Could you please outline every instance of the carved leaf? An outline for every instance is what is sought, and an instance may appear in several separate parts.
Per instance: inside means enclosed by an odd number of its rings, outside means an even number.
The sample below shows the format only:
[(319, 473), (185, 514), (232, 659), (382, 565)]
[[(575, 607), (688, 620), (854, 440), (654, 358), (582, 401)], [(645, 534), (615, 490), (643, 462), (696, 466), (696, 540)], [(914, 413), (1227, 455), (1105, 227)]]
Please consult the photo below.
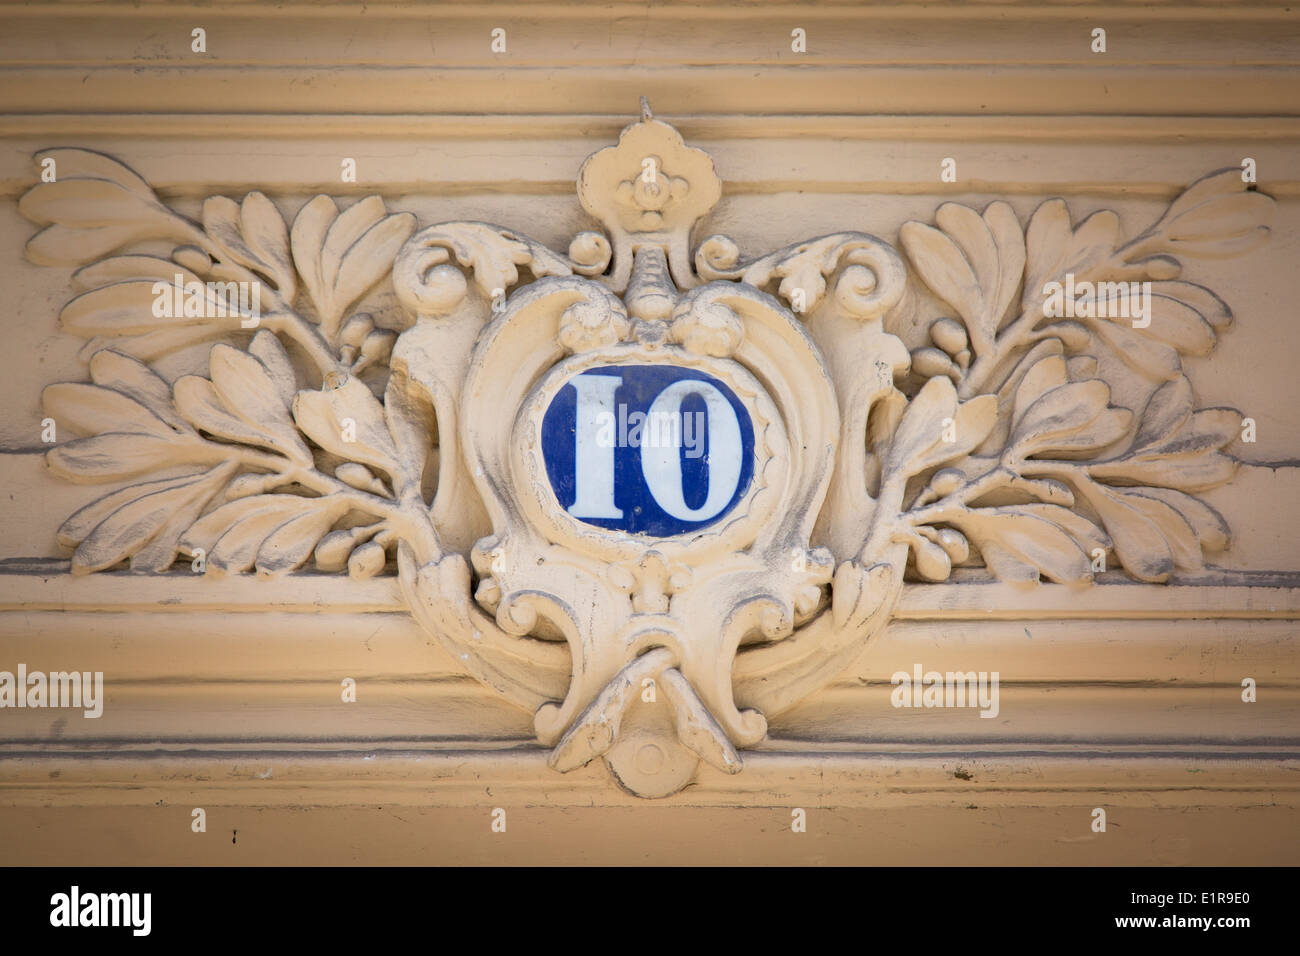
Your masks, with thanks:
[(280, 575), (300, 567), (312, 554), (317, 545), (347, 510), (347, 504), (342, 502), (330, 502), (330, 506), (309, 510), (288, 520), (269, 535), (258, 550), (255, 565), (258, 573), (270, 576)]
[(1171, 378), (1182, 369), (1177, 354), (1201, 356), (1208, 355), (1218, 342), (1216, 330), (1230, 323), (1231, 315), (1223, 303), (1202, 287), (1183, 282), (1152, 282), (1149, 311), (1140, 318), (1144, 325), (1136, 327), (1131, 324), (1139, 318), (1131, 309), (1132, 302), (1130, 286), (1104, 282), (1098, 284), (1096, 297), (1085, 304), (1094, 315), (1079, 315), (1078, 320), (1100, 336), (1128, 365), (1158, 380)]
[(900, 241), (925, 283), (962, 317), (974, 342), (983, 350), (991, 344), (979, 322), (985, 307), (979, 281), (972, 267), (954, 241), (938, 229), (918, 222), (907, 222), (900, 228)]
[(112, 432), (75, 440), (50, 450), (46, 455), (47, 467), (58, 476), (77, 483), (115, 481), (134, 477), (169, 466), (183, 463), (189, 459), (173, 438), (147, 433)]
[(219, 438), (278, 451), (299, 465), (310, 466), (313, 458), (291, 421), (275, 384), (259, 361), (252, 356), (226, 346), (216, 346), (210, 358), (212, 381), (196, 376), (182, 376), (173, 385), (175, 407), (193, 426)]
[[(65, 330), (89, 340), (83, 355), (91, 355), (108, 346), (146, 361), (202, 341), (241, 331), (241, 321), (251, 313), (249, 302), (235, 294), (237, 287), (203, 282), (194, 271), (178, 263), (154, 256), (115, 256), (80, 270), (74, 276), (77, 286), (92, 288), (68, 302), (61, 312), (60, 321)], [(174, 286), (178, 282), (187, 290), (176, 309)]]
[(278, 337), (269, 331), (261, 330), (254, 337), (247, 350), (260, 361), (274, 384), (284, 409), (290, 409), (297, 390), (297, 376), (286, 352)]
[(1217, 331), (1222, 331), (1230, 326), (1233, 318), (1231, 310), (1223, 300), (1208, 288), (1191, 282), (1172, 280), (1151, 282), (1152, 294), (1167, 297), (1182, 303), (1195, 311)]
[[(947, 378), (931, 378), (905, 410), (894, 437), (886, 464), (886, 474), (910, 476), (929, 468), (964, 456), (981, 443), (990, 431), (996, 419), (997, 403), (995, 396), (985, 395), (958, 405), (956, 391)], [(953, 436), (951, 442), (944, 439), (949, 435)]]
[(1153, 499), (1133, 500), (1135, 496), (1127, 496), (1100, 484), (1088, 482), (1081, 485), (1081, 491), (1099, 515), (1112, 539), (1115, 552), (1125, 569), (1140, 580), (1151, 582), (1162, 582), (1168, 579), (1174, 568), (1173, 555), (1160, 526), (1142, 505), (1146, 500), (1158, 505)]
[[(315, 197), (302, 207), (293, 221), (291, 232), (291, 249), (295, 265), (309, 294), (320, 310), (327, 297), (328, 288), (323, 278), (321, 256), (329, 228), (338, 216), (337, 206), (331, 197), (322, 194)], [(356, 205), (363, 206), (367, 201), (363, 200)]]
[(271, 446), (272, 438), (230, 414), (224, 407), (218, 394), (210, 381), (199, 376), (184, 376), (177, 379), (173, 386), (175, 406), (188, 422), (194, 426), (218, 438), (250, 445)]
[[(1056, 526), (1086, 552), (1113, 547), (1122, 566), (1141, 581), (1164, 581), (1178, 568), (1201, 568), (1203, 551), (1220, 549), (1228, 543), (1228, 526), (1214, 510), (1182, 491), (1214, 486), (1229, 478), (1236, 463), (1218, 450), (1238, 436), (1241, 414), (1229, 409), (1193, 410), (1190, 383), (1181, 374), (1153, 392), (1128, 450), (1109, 460), (1069, 465), (1060, 461), (1040, 463), (1050, 474), (1063, 474), (1081, 491), (1110, 534), (1108, 539), (1088, 520), (1057, 505), (1073, 506), (1069, 489), (1055, 481), (1029, 477), (1040, 462), (1029, 455), (1086, 458), (1124, 439), (1133, 429), (1133, 416), (1125, 409), (1109, 407), (1109, 387), (1101, 380), (1069, 381), (1063, 356), (1049, 355), (1035, 361), (1021, 373), (1014, 394), (1002, 398), (1009, 410), (1011, 437), (1001, 466), (1013, 474), (1009, 481), (990, 483), (978, 458), (957, 463), (955, 470), (996, 490), (998, 508), (974, 508), (949, 523), (964, 530), (989, 514), (1034, 516)], [(1066, 572), (1058, 566), (1051, 574), (1042, 562), (985, 530), (969, 531), (992, 571), (1007, 580), (1032, 581), (1034, 568), (1050, 577)], [(913, 542), (917, 571), (930, 580), (946, 577), (946, 561)], [(1011, 494), (1045, 503), (1007, 504)], [(928, 488), (914, 508), (941, 496)], [(1076, 371), (1088, 372), (1094, 363), (1075, 363)], [(1124, 487), (1105, 486), (1092, 479), (1120, 482)]]
[(1155, 444), (1165, 436), (1174, 434), (1187, 422), (1195, 406), (1190, 382), (1185, 375), (1181, 375), (1162, 385), (1153, 392), (1143, 413), (1140, 425), (1133, 443), (1133, 448), (1144, 448)]
[(1080, 490), (1100, 516), (1114, 540), (1116, 554), (1126, 569), (1140, 580), (1156, 582), (1166, 581), (1175, 568), (1198, 569), (1203, 566), (1203, 551), (1223, 550), (1229, 543), (1229, 528), (1219, 513), (1195, 498), (1176, 490), (1150, 487), (1116, 488), (1092, 482), (1080, 483)]
[(1036, 361), (1022, 363), (1021, 367), (1025, 369), (1014, 392), (1011, 405), (1011, 424), (1017, 424), (1023, 420), (1028, 409), (1050, 391), (1068, 384), (1067, 364), (1058, 350), (1057, 354), (1047, 356)]
[(314, 391), (305, 390), (298, 392), (293, 405), (293, 416), (302, 431), (324, 449), (343, 458), (379, 468), (399, 483), (402, 473), (397, 463), (398, 455), (386, 423), (383, 408), (366, 385), (356, 378), (349, 378), (341, 387)]
[(293, 260), (313, 301), (322, 331), (331, 342), (335, 340), (345, 311), (391, 270), (397, 251), (415, 229), (415, 218), (409, 213), (386, 215), (384, 203), (378, 196), (369, 197), (354, 204), (341, 214), (331, 197), (319, 195), (305, 205), (295, 219), (291, 234)]
[(200, 550), (210, 554), (219, 538), (238, 522), (255, 513), (278, 509), (284, 513), (283, 520), (299, 513), (301, 508), (314, 499), (287, 494), (264, 494), (242, 497), (223, 505), (196, 521), (181, 538), (181, 547), (190, 553)]
[(72, 276), (74, 287), (82, 291), (87, 291), (116, 283), (134, 280), (144, 280), (174, 282), (178, 272), (182, 277), (182, 281), (198, 279), (194, 270), (173, 260), (155, 256), (136, 254), (127, 254), (108, 257), (77, 269)]
[(1157, 381), (1171, 380), (1182, 373), (1181, 361), (1176, 349), (1126, 325), (1108, 321), (1090, 321), (1089, 326), (1112, 352), (1133, 369)]
[(94, 435), (115, 431), (139, 432), (169, 438), (176, 434), (164, 421), (143, 405), (133, 399), (114, 390), (86, 384), (61, 383), (48, 386), (43, 391), (42, 400), (46, 413), (58, 423), (84, 435)]
[(30, 260), (42, 265), (78, 265), (100, 257), (131, 242), (153, 238), (186, 241), (198, 233), (194, 226), (163, 205), (146, 182), (129, 168), (108, 156), (84, 149), (62, 148), (41, 151), (35, 155), (38, 164), (51, 157), (58, 168), (58, 181), (39, 184), (28, 191), (18, 203), (21, 215), (46, 227), (27, 243), (26, 253)]
[(1124, 251), (1129, 259), (1161, 252), (1179, 255), (1223, 256), (1239, 254), (1253, 248), (1269, 236), (1270, 228), (1264, 223), (1271, 215), (1275, 206), (1271, 197), (1250, 189), (1242, 180), (1240, 167), (1231, 167), (1206, 176), (1183, 192), (1152, 227), (1125, 247)]
[[(284, 389), (278, 385), (264, 364), (254, 355), (223, 345), (216, 345), (210, 353), (210, 373), (213, 386), (223, 405), (247, 425), (265, 437), (259, 443), (273, 448), (300, 464), (309, 465), (313, 462), (311, 454), (301, 439), (291, 417)], [(263, 350), (273, 352), (264, 338)]]
[(1053, 199), (1041, 204), (1031, 218), (1026, 231), (1026, 270), (1021, 309), (1041, 313), (1044, 300), (1044, 286), (1051, 281), (1061, 281), (1067, 273), (1072, 273), (1081, 279), (1113, 252), (1119, 236), (1119, 222), (1115, 212), (1105, 210), (1094, 213), (1081, 222), (1077, 228), (1072, 228), (1068, 208), (1062, 199)]
[(60, 537), (65, 540), (82, 531), (92, 518), (101, 518), (80, 543), (71, 559), (73, 574), (82, 574), (109, 568), (130, 556), (132, 570), (163, 571), (174, 561), (179, 537), (236, 470), (235, 463), (224, 463), (200, 474), (137, 485), (123, 490), (74, 515), (60, 528)]
[[(118, 353), (104, 351), (92, 360), (91, 374), (96, 384), (61, 383), (47, 387), (43, 395), (45, 409), (59, 424), (92, 437), (75, 440), (56, 447), (46, 454), (47, 466), (57, 474), (78, 482), (102, 482), (133, 477), (155, 469), (193, 464), (214, 464), (228, 457), (222, 446), (204, 441), (167, 400), (170, 390), (162, 380), (139, 362)], [(150, 553), (142, 562), (170, 561), (170, 555)], [(211, 387), (205, 380), (197, 379), (205, 386)]]
[(1193, 496), (1172, 489), (1148, 487), (1128, 489), (1129, 496), (1156, 498), (1176, 510), (1193, 529), (1204, 551), (1222, 551), (1230, 545), (1230, 530), (1226, 521), (1220, 513)]
[(372, 196), (355, 203), (335, 219), (326, 235), (321, 251), (321, 273), (323, 282), (327, 285), (332, 285), (337, 281), (343, 259), (347, 252), (371, 228), (381, 222), (386, 214), (386, 209), (381, 197)]
[(211, 197), (204, 202), (202, 216), (204, 228), (229, 261), (233, 261), (272, 280), (283, 299), (290, 303), (293, 299), (296, 287), (296, 277), (289, 255), (288, 231), (278, 209), (263, 193), (257, 191), (248, 193), (240, 205), (225, 197)]
[(1074, 236), (1068, 207), (1063, 199), (1050, 199), (1040, 205), (1031, 216), (1026, 229), (1026, 274), (1021, 306), (1026, 312), (1038, 306), (1041, 301), (1043, 284), (1060, 271), (1059, 266), (1065, 259), (1068, 245)]
[[(1060, 521), (1072, 521), (1078, 516), (1051, 504), (1010, 509), (998, 508), (973, 509), (949, 520), (978, 546), (987, 566), (999, 579), (1013, 583), (1037, 583), (1041, 574), (1059, 583), (1082, 584), (1091, 580), (1091, 562), (1072, 536), (1059, 527)], [(1061, 515), (1055, 523), (1039, 515)], [(1028, 509), (1039, 508), (1037, 513)]]
[(190, 432), (190, 427), (176, 412), (172, 403), (172, 391), (170, 386), (143, 363), (120, 352), (105, 349), (97, 352), (90, 360), (89, 369), (92, 381), (97, 385), (114, 390), (134, 400), (177, 431)]
[[(334, 496), (310, 498), (289, 494), (252, 495), (226, 504), (200, 519), (183, 536), (180, 545), (190, 553), (199, 548), (208, 554), (207, 568), (217, 574), (244, 572), (265, 559), (265, 573), (274, 574), (296, 567), (309, 555), (319, 540), (348, 509), (347, 501)], [(293, 523), (303, 516), (312, 516), (313, 522)], [(292, 529), (277, 538), (278, 530), (290, 525)], [(316, 529), (321, 529), (307, 544), (303, 543)]]
[(900, 231), (900, 239), (917, 269), (929, 287), (953, 307), (964, 320), (973, 350), (979, 355), (991, 353), (995, 335), (1019, 284), (1025, 267), (1026, 250), (1023, 232), (1011, 207), (1006, 202), (996, 202), (989, 205), (982, 216), (968, 207), (955, 203), (944, 203), (936, 212), (937, 230), (916, 222), (906, 223)]
[(1196, 454), (1207, 450), (1221, 448), (1238, 437), (1242, 420), (1240, 412), (1226, 408), (1208, 408), (1194, 411), (1177, 431), (1163, 440), (1153, 439), (1152, 444), (1140, 448), (1141, 455), (1155, 457)]
[[(217, 576), (230, 573), (242, 573), (252, 568), (264, 541), (296, 511), (304, 510), (308, 505), (295, 503), (282, 505), (278, 505), (254, 511), (230, 527), (218, 539), (207, 561), (207, 570)], [(316, 499), (299, 499), (303, 502), (310, 502)]]
[(1195, 491), (1212, 488), (1229, 480), (1237, 468), (1236, 460), (1218, 451), (1240, 436), (1241, 414), (1233, 409), (1213, 408), (1190, 412), (1190, 388), (1182, 378), (1168, 384), (1152, 395), (1143, 424), (1132, 447), (1119, 457), (1088, 465), (1088, 473), (1094, 478)]
[[(1104, 381), (1095, 379), (1084, 382), (1074, 382), (1052, 388), (1031, 403), (1014, 423), (1008, 455), (1017, 458), (1050, 453), (1071, 453), (1101, 448), (1114, 443), (1126, 436), (1131, 426), (1132, 414), (1126, 409), (1108, 407), (1110, 390)], [(1017, 395), (1017, 411), (1022, 402)]]
[(1107, 462), (1089, 468), (1090, 473), (1097, 478), (1130, 480), (1149, 485), (1179, 489), (1185, 491), (1204, 491), (1225, 483), (1233, 477), (1238, 466), (1237, 461), (1223, 454), (1210, 453), (1180, 458), (1175, 457), (1159, 458), (1136, 457), (1120, 462)]
[(56, 533), (56, 541), (65, 548), (75, 548), (106, 518), (115, 511), (139, 497), (172, 487), (179, 483), (189, 482), (200, 475), (202, 471), (194, 471), (182, 475), (131, 485), (89, 503), (70, 516), (61, 524)]
[(1032, 503), (1018, 506), (1006, 510), (1016, 513), (1024, 513), (1049, 522), (1070, 536), (1080, 548), (1090, 555), (1097, 549), (1106, 550), (1112, 546), (1112, 542), (1102, 529), (1091, 521), (1067, 507), (1044, 503)]
[(955, 411), (957, 399), (955, 390), (947, 379), (935, 378), (928, 381), (907, 407), (895, 432), (887, 465), (887, 471), (893, 472), (900, 471), (911, 461), (933, 445), (940, 437), (944, 419), (951, 418)]
[(121, 336), (99, 335), (88, 339), (77, 355), (83, 361), (88, 361), (96, 354), (105, 349), (112, 349), (144, 362), (152, 362), (185, 348), (223, 337), (230, 331), (216, 322), (169, 329), (160, 329), (142, 334)]
[[(1071, 230), (1068, 210), (1060, 199), (1045, 203), (1034, 213), (1027, 231), (1028, 260), (1022, 305), (1032, 315), (1046, 303), (1046, 282), (1062, 282), (1070, 272), (1082, 287), (1073, 306), (1079, 322), (1104, 346), (1134, 370), (1156, 381), (1172, 380), (1181, 373), (1180, 355), (1206, 355), (1215, 347), (1218, 332), (1229, 324), (1232, 316), (1226, 305), (1207, 288), (1174, 279), (1180, 270), (1177, 254), (1229, 255), (1244, 251), (1268, 235), (1269, 229), (1263, 222), (1273, 210), (1272, 198), (1247, 190), (1236, 167), (1206, 177), (1176, 198), (1162, 218), (1134, 240), (1117, 248), (1118, 221), (1112, 212), (1099, 212)], [(1136, 329), (1132, 324), (1129, 283), (1151, 279), (1150, 311)], [(1087, 292), (1088, 283), (1098, 279), (1094, 295)]]
[(1215, 330), (1202, 314), (1182, 300), (1163, 295), (1155, 294), (1153, 289), (1151, 300), (1151, 314), (1144, 318), (1151, 323), (1146, 331), (1154, 338), (1174, 347), (1182, 354), (1201, 356), (1209, 355), (1218, 341)]
[(174, 265), (170, 274), (157, 280), (142, 279), (117, 282), (79, 295), (68, 302), (60, 314), (62, 325), (68, 331), (87, 338), (97, 335), (119, 336), (181, 327), (219, 324), (227, 331), (239, 328), (238, 314), (226, 315), (226, 302), (211, 294), (205, 284), (202, 300), (195, 298), (194, 314), (156, 315), (153, 307), (160, 294), (154, 290), (157, 281), (171, 282), (174, 275), (180, 274), (185, 283), (201, 281), (191, 271)]

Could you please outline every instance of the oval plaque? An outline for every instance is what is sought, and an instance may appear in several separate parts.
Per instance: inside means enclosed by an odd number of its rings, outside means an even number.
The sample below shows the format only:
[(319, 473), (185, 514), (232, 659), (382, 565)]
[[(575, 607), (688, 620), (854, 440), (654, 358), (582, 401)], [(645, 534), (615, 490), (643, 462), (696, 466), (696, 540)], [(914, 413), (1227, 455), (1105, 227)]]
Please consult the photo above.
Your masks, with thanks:
[(542, 419), (542, 449), (548, 480), (560, 506), (576, 519), (606, 529), (658, 537), (671, 537), (711, 525), (726, 516), (745, 495), (754, 474), (754, 427), (747, 408), (726, 384), (703, 371), (667, 365), (611, 365), (592, 368), (574, 376), (555, 394)]

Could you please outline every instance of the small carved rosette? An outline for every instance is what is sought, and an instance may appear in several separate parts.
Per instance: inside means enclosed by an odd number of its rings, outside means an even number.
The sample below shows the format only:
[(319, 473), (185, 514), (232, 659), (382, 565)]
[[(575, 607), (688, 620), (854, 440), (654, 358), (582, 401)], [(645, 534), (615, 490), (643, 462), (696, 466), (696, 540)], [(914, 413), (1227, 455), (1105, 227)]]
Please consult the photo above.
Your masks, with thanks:
[[(28, 192), (21, 211), (47, 227), (28, 244), (35, 262), (80, 264), (81, 294), (62, 311), (64, 329), (86, 337), (91, 383), (50, 386), (46, 412), (78, 436), (48, 453), (51, 470), (79, 482), (146, 478), (87, 505), (59, 529), (76, 573), (114, 569), (164, 571), (182, 554), (207, 573), (290, 574), (307, 564), (364, 578), (393, 566), (413, 614), (477, 679), (533, 712), (536, 734), (560, 772), (603, 758), (622, 786), (641, 796), (667, 796), (693, 781), (702, 763), (735, 774), (774, 716), (834, 679), (887, 624), (906, 579), (945, 581), (957, 566), (1019, 584), (1087, 585), (1108, 567), (1148, 582), (1166, 581), (1229, 544), (1224, 519), (1193, 494), (1231, 479), (1240, 416), (1230, 409), (1196, 409), (1180, 357), (1209, 353), (1232, 314), (1210, 290), (1180, 279), (1180, 256), (1239, 251), (1264, 238), (1271, 201), (1224, 171), (1195, 183), (1145, 232), (1121, 242), (1114, 213), (1097, 213), (1075, 226), (1060, 199), (1042, 204), (1023, 228), (1008, 204), (940, 206), (934, 224), (905, 223), (895, 247), (866, 233), (829, 234), (744, 263), (731, 239), (708, 237), (691, 255), (691, 233), (722, 193), (711, 159), (643, 108), (643, 118), (582, 166), (578, 198), (604, 229), (577, 235), (565, 256), (495, 225), (459, 221), (417, 231), (410, 214), (389, 215), (377, 196), (340, 211), (326, 196), (308, 202), (289, 226), (266, 196), (207, 200), (201, 224), (174, 213), (126, 166), (87, 150), (48, 150), (71, 175)], [(207, 375), (163, 376), (157, 360), (196, 345), (207, 350)], [(356, 313), (390, 272), (401, 314)], [(176, 244), (171, 258), (109, 252), (160, 238)]]

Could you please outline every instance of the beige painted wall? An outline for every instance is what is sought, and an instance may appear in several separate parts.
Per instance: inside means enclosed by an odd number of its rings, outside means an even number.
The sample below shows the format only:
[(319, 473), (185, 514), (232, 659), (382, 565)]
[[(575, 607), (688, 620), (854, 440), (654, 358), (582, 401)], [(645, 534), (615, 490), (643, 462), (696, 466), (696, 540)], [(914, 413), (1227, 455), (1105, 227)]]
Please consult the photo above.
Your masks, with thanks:
[[(1300, 614), (1300, 378), (1294, 372), (1294, 304), (1300, 297), (1300, 15), (1282, 5), (868, 7), (834, 3), (757, 6), (368, 5), (364, 17), (338, 6), (223, 4), (205, 6), (0, 4), (0, 287), (5, 293), (0, 475), (0, 667), (103, 669), (110, 682), (104, 719), (89, 722), (48, 711), (0, 711), (0, 839), (21, 859), (50, 859), (39, 829), (55, 825), (96, 862), (872, 862), (913, 863), (913, 847), (948, 848), (951, 862), (1298, 863), (1300, 686), (1295, 623)], [(1049, 584), (1027, 593), (983, 580), (907, 587), (896, 622), (833, 686), (783, 716), (737, 778), (706, 770), (697, 786), (653, 806), (623, 793), (594, 765), (565, 777), (548, 769), (527, 715), (480, 687), (405, 614), (392, 578), (209, 582), (186, 575), (69, 577), (53, 530), (93, 492), (48, 476), (40, 458), (41, 387), (86, 378), (78, 340), (60, 332), (55, 317), (70, 294), (70, 269), (33, 266), (21, 253), (35, 229), (15, 208), (38, 174), (31, 154), (56, 144), (95, 148), (128, 162), (180, 210), (194, 215), (203, 196), (264, 190), (288, 217), (320, 190), (341, 199), (377, 193), (424, 225), (457, 218), (499, 222), (562, 250), (590, 222), (572, 193), (578, 166), (635, 117), (641, 94), (694, 145), (712, 153), (724, 198), (697, 234), (728, 233), (752, 256), (810, 236), (856, 228), (895, 242), (903, 221), (930, 222), (939, 203), (1008, 200), (1023, 223), (1042, 199), (1064, 195), (1075, 217), (1114, 208), (1127, 235), (1147, 226), (1190, 181), (1251, 156), (1278, 207), (1270, 244), (1241, 258), (1189, 262), (1184, 277), (1215, 289), (1237, 316), (1213, 356), (1185, 363), (1201, 406), (1232, 405), (1258, 422), (1258, 442), (1228, 448), (1246, 463), (1234, 482), (1205, 496), (1235, 529), (1234, 544), (1202, 575), (1166, 586), (1134, 584), (1115, 572), (1082, 594)], [(1002, 672), (1002, 715), (891, 709), (888, 675), (913, 665)], [(487, 814), (500, 805), (512, 814), (507, 850), (492, 843)], [(204, 350), (165, 364), (165, 375), (203, 370)], [(818, 808), (804, 836), (787, 832), (794, 807)], [(1097, 805), (1125, 826), (1100, 835), (1088, 828)], [(189, 833), (191, 806), (209, 807), (209, 834)], [(357, 705), (338, 703), (341, 676), (360, 681)], [(208, 55), (188, 53), (192, 27), (208, 29)], [(358, 159), (358, 184), (337, 182), (343, 156)], [(1241, 677), (1259, 680), (1259, 703), (1240, 702)], [(1108, 53), (1088, 52), (1092, 27), (1108, 29)], [(508, 54), (488, 51), (493, 26), (507, 28)], [(792, 28), (808, 30), (808, 54), (789, 53)], [(958, 183), (939, 183), (941, 158), (957, 159)]]

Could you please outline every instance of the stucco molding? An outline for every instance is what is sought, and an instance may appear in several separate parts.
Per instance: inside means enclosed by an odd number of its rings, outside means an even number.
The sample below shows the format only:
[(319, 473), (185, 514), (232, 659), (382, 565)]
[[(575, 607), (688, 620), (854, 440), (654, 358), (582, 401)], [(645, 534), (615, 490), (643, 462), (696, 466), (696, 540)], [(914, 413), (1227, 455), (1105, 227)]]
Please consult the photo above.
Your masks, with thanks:
[[(119, 567), (164, 572), (183, 554), (209, 575), (291, 575), (308, 563), (365, 580), (395, 565), (405, 602), (427, 633), (479, 680), (529, 711), (555, 770), (572, 770), (603, 757), (621, 783), (639, 796), (666, 796), (695, 779), (700, 760), (733, 775), (775, 717), (833, 680), (888, 626), (906, 579), (946, 581), (957, 567), (984, 565), (1002, 581), (1033, 587), (1042, 578), (1083, 589), (1107, 566), (1157, 584), (1229, 545), (1227, 522), (1195, 495), (1232, 479), (1241, 413), (1197, 407), (1181, 358), (1208, 354), (1233, 315), (1213, 291), (1180, 278), (1184, 257), (1246, 253), (1267, 236), (1272, 201), (1229, 168), (1195, 182), (1149, 227), (1123, 240), (1117, 215), (1101, 211), (1076, 224), (1063, 200), (1046, 200), (1023, 225), (1004, 201), (979, 210), (944, 202), (931, 223), (903, 223), (897, 247), (867, 233), (834, 233), (749, 260), (723, 235), (692, 245), (694, 227), (721, 195), (712, 160), (643, 108), (643, 117), (582, 167), (578, 196), (604, 230), (579, 233), (564, 256), (512, 230), (476, 221), (419, 225), (373, 196), (346, 207), (319, 195), (289, 220), (263, 193), (206, 199), (199, 222), (178, 215), (130, 168), (103, 154), (61, 147), (37, 155), (59, 172), (24, 195), (19, 211), (44, 227), (26, 246), (35, 263), (80, 266), (62, 326), (85, 339), (91, 382), (50, 385), (43, 401), (57, 428), (85, 434), (48, 452), (49, 469), (73, 482), (144, 480), (86, 505), (59, 529), (75, 574)], [(584, 370), (689, 370), (721, 397), (726, 388), (752, 433), (752, 480), (726, 509), (676, 533), (631, 533), (568, 515), (548, 475), (543, 417)], [(209, 374), (164, 381), (149, 363), (195, 343), (210, 343)], [(358, 311), (390, 276), (399, 307), (390, 316)], [(909, 352), (893, 329), (908, 322), (928, 329), (929, 342)]]
[[(759, 752), (751, 755), (752, 766), (738, 777), (705, 767), (691, 790), (664, 798), (665, 806), (764, 807), (776, 800), (803, 807), (870, 808), (983, 808), (1082, 807), (1090, 794), (1105, 790), (1110, 807), (1300, 807), (1294, 755), (1237, 747), (1224, 750), (1138, 747), (1129, 752), (1078, 753), (974, 747), (894, 749), (889, 753), (867, 750), (826, 753)], [(612, 788), (594, 766), (570, 773), (558, 787), (543, 754), (512, 749), (436, 750), (414, 745), (375, 749), (337, 748), (315, 751), (301, 744), (291, 750), (190, 747), (185, 754), (122, 754), (110, 762), (76, 749), (7, 758), (0, 788), (8, 807), (112, 807), (187, 808), (197, 801), (206, 806), (301, 807), (307, 793), (313, 808), (372, 805), (481, 807), (487, 790), (496, 803), (511, 806), (633, 806), (643, 801)], [(1281, 772), (1264, 777), (1259, 770), (1268, 762)]]

